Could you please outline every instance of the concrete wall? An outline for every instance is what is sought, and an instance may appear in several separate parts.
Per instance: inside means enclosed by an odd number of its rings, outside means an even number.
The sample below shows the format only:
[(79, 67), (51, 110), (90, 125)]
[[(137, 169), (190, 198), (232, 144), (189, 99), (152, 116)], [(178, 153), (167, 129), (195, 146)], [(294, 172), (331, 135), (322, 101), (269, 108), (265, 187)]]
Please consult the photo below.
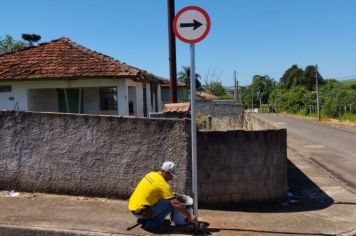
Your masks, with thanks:
[(261, 117), (258, 114), (249, 112), (245, 112), (243, 122), (243, 128), (246, 130), (272, 130), (277, 129), (279, 128), (265, 120)]
[(174, 189), (178, 192), (186, 192), (185, 190), (190, 188), (190, 174), (189, 141), (189, 122), (185, 120), (151, 120), (143, 118), (136, 118), (105, 116), (98, 116), (52, 113), (43, 113), (0, 111), (0, 189), (61, 193), (96, 196), (105, 196), (125, 198), (129, 197), (137, 183), (147, 171), (159, 169), (162, 162), (166, 160), (174, 161), (178, 165), (179, 173), (177, 178), (173, 182)]
[[(208, 122), (207, 116), (211, 116), (211, 130), (229, 130), (242, 129), (244, 111), (242, 106), (238, 104), (234, 101), (219, 101), (197, 100), (197, 112), (198, 116), (203, 116), (207, 124)], [(208, 124), (206, 127), (200, 127), (206, 129), (210, 129)]]
[(286, 132), (285, 128), (280, 130), (254, 131), (235, 130), (233, 131), (202, 131), (198, 133), (198, 185), (200, 202), (207, 205), (212, 205), (216, 207), (220, 205), (233, 205), (243, 203), (259, 203), (274, 202), (285, 198), (287, 194), (287, 161)]
[[(158, 169), (164, 160), (174, 161), (178, 166), (178, 176), (173, 182), (173, 187), (176, 192), (191, 194), (190, 122), (186, 120), (168, 120), (109, 116), (79, 115), (73, 114), (0, 111), (0, 189), (74, 194), (79, 195), (102, 196), (125, 198), (129, 197), (137, 183), (147, 171)], [(215, 206), (244, 203), (254, 203), (276, 201), (286, 196), (287, 192), (286, 137), (286, 130), (251, 131), (238, 130), (228, 131), (198, 131), (198, 166), (199, 198), (202, 203)]]

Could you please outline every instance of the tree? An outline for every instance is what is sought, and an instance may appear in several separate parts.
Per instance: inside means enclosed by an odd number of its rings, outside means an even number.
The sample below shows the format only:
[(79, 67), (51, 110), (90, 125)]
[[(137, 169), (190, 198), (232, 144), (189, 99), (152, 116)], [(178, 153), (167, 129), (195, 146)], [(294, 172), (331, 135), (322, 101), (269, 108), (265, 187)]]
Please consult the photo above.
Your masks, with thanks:
[(321, 95), (322, 101), (321, 99), (322, 105), (322, 110), (323, 114), (329, 117), (339, 118), (347, 111), (351, 113), (356, 111), (356, 91), (351, 89), (347, 86), (337, 81), (333, 80), (327, 80), (325, 84), (321, 89), (322, 97)]
[(267, 75), (262, 76), (260, 75), (255, 75), (254, 77), (253, 75), (251, 86), (250, 84), (252, 91), (256, 95), (256, 99), (260, 101), (259, 102), (260, 104), (264, 104), (268, 103), (268, 100), (271, 93), (276, 86), (276, 82), (271, 78)]
[(22, 34), (22, 39), (26, 41), (28, 41), (30, 46), (34, 46), (33, 45), (34, 42), (38, 42), (41, 38), (41, 36), (36, 34)]
[(309, 90), (303, 85), (298, 85), (288, 90), (281, 87), (276, 88), (271, 94), (270, 102), (272, 110), (276, 110), (279, 112), (283, 112), (285, 111), (293, 113), (303, 112), (303, 114), (307, 114), (309, 111), (309, 106), (315, 104), (315, 93)]
[(239, 91), (241, 98), (241, 102), (245, 109), (249, 108), (251, 105), (251, 93), (249, 89), (250, 86), (244, 86), (246, 87), (241, 86), (239, 89)]
[(0, 40), (0, 54), (11, 52), (13, 52), (24, 48), (28, 46), (28, 45), (26, 42), (22, 41), (17, 41), (12, 38), (12, 36), (8, 35), (6, 35), (4, 39)]
[(256, 108), (256, 103), (257, 105), (258, 101), (256, 97), (256, 95), (254, 95), (253, 87), (251, 85), (244, 87), (240, 87), (239, 92), (241, 96), (241, 101), (244, 108)]
[(212, 81), (206, 82), (205, 86), (204, 87), (205, 91), (206, 91), (217, 96), (222, 96), (226, 94), (226, 91), (224, 87), (220, 81), (214, 80)]
[(304, 71), (296, 65), (292, 65), (283, 75), (280, 80), (280, 82), (284, 88), (289, 89), (298, 85), (299, 85), (303, 84), (304, 76)]
[[(315, 73), (316, 69), (314, 65), (310, 65), (305, 68), (305, 70), (304, 70), (296, 65), (294, 65), (291, 67), (286, 71), (285, 72), (280, 80), (280, 84), (286, 89), (290, 89), (296, 86), (303, 85), (309, 90), (311, 91), (315, 89), (316, 80), (315, 75)], [(320, 85), (321, 85), (325, 83), (323, 78), (318, 71), (318, 81)]]
[[(304, 77), (302, 83), (304, 85), (311, 91), (311, 90), (315, 90), (316, 84), (316, 68), (314, 65), (310, 65), (306, 67), (304, 73)], [(324, 80), (318, 71), (318, 81), (319, 85), (320, 85), (324, 84)]]
[[(190, 67), (187, 67), (183, 66), (182, 69), (182, 71), (178, 72), (178, 81), (185, 84), (190, 87)], [(199, 74), (195, 73), (196, 83), (196, 88), (197, 90), (201, 90), (202, 88), (201, 82), (198, 79), (202, 77)]]

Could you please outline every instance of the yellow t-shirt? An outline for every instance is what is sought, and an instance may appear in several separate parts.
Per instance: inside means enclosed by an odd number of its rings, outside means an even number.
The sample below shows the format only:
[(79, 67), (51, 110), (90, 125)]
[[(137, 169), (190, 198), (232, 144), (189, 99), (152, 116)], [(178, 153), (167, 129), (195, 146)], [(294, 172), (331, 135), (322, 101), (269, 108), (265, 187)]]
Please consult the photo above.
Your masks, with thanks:
[(129, 211), (136, 211), (143, 208), (143, 206), (148, 205), (152, 206), (156, 203), (161, 199), (170, 199), (174, 197), (174, 195), (169, 185), (159, 172), (151, 172), (146, 175), (142, 179), (139, 183), (131, 196), (129, 200), (128, 207)]

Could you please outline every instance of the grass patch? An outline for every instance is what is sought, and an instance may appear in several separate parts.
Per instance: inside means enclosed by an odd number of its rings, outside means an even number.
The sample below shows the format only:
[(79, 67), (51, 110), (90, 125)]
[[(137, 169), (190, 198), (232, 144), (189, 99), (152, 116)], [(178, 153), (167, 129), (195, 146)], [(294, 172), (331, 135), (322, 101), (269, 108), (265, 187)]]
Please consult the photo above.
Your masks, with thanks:
[(342, 83), (347, 86), (351, 87), (352, 85), (356, 85), (356, 79), (349, 79), (351, 80), (347, 80), (339, 81)]
[(340, 118), (341, 121), (349, 121), (355, 123), (356, 123), (356, 114), (343, 114)]
[(234, 96), (230, 94), (226, 93), (225, 94), (218, 97), (219, 100), (233, 100), (234, 98)]

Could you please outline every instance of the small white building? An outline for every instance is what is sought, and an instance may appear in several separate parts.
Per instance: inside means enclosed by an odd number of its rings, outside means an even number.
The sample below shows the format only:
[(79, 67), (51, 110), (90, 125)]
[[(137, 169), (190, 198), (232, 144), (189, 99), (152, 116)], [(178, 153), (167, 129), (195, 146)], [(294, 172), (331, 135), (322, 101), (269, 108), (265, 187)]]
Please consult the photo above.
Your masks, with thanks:
[(160, 85), (164, 81), (156, 76), (140, 69), (133, 67), (107, 56), (78, 45), (67, 38), (61, 38), (49, 42), (17, 51), (0, 55), (0, 110), (46, 111), (53, 112), (85, 113), (90, 114), (104, 114), (128, 116), (146, 116), (151, 112), (157, 112), (161, 110), (161, 96)]

